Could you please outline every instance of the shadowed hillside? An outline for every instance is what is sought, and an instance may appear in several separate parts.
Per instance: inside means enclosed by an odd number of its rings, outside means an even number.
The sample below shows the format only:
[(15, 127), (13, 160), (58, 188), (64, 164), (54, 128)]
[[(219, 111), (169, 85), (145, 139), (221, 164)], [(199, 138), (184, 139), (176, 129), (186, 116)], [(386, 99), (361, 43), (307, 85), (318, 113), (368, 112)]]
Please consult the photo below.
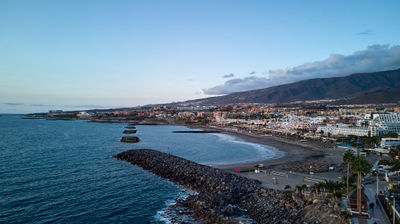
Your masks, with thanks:
[(202, 99), (187, 101), (185, 103), (200, 105), (215, 105), (241, 103), (281, 103), (297, 101), (328, 99), (341, 99), (346, 98), (346, 100), (341, 100), (342, 103), (390, 103), (400, 101), (400, 69), (396, 70), (368, 73), (358, 73), (343, 77), (323, 78), (305, 80), (288, 84), (261, 89), (234, 93), (223, 96), (206, 98)]

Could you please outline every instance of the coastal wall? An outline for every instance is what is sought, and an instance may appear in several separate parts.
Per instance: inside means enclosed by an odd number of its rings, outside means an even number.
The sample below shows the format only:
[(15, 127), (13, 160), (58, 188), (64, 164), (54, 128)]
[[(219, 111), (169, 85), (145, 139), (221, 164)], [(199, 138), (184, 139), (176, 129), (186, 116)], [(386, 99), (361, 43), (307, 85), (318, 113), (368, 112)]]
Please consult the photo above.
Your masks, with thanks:
[(336, 223), (334, 224), (346, 223), (346, 220), (340, 215), (336, 204), (328, 201), (311, 200), (306, 200), (298, 196), (287, 197), (283, 192), (278, 191), (261, 187), (260, 182), (226, 172), (222, 170), (200, 164), (175, 156), (157, 151), (148, 149), (126, 151), (114, 156), (114, 158), (129, 162), (175, 183), (197, 192), (198, 194), (190, 196), (184, 200), (178, 200), (177, 204), (184, 206), (193, 211), (196, 217), (213, 223), (236, 223), (235, 218), (240, 217), (247, 216), (259, 223)]

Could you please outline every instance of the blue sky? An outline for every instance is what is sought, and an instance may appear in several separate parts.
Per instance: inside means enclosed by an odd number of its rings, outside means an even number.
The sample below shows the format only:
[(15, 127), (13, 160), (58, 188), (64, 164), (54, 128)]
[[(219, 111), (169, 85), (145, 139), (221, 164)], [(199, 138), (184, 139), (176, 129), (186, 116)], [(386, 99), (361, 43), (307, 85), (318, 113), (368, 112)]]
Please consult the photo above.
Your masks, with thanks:
[[(367, 72), (400, 66), (400, 1), (394, 1), (147, 1), (51, 1), (11, 1), (1, 0), (0, 5), (0, 113), (20, 113), (46, 111), (50, 109), (85, 109), (95, 107), (107, 107), (130, 106), (186, 100), (274, 85), (314, 77), (338, 76), (353, 72)], [(370, 64), (365, 66), (365, 60)], [(382, 62), (383, 57), (388, 60)]]

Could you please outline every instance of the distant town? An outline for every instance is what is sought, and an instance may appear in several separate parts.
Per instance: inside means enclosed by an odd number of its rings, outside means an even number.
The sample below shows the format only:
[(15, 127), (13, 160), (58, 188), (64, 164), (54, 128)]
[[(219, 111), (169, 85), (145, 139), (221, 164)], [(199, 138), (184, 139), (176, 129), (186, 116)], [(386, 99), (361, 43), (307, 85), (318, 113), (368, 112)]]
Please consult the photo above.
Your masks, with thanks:
[(281, 135), (313, 140), (337, 142), (339, 147), (360, 147), (365, 150), (383, 153), (388, 153), (390, 149), (400, 145), (400, 108), (399, 104), (391, 104), (377, 105), (373, 104), (363, 105), (330, 105), (324, 101), (306, 101), (300, 103), (277, 105), (257, 105), (249, 104), (214, 106), (166, 105), (159, 105), (144, 107), (103, 110), (69, 111), (54, 110), (41, 114), (29, 114), (28, 117), (45, 117), (49, 119), (74, 119), (87, 120), (95, 122), (135, 122), (139, 124), (174, 124), (210, 127), (228, 128), (234, 131), (246, 132), (263, 135)]

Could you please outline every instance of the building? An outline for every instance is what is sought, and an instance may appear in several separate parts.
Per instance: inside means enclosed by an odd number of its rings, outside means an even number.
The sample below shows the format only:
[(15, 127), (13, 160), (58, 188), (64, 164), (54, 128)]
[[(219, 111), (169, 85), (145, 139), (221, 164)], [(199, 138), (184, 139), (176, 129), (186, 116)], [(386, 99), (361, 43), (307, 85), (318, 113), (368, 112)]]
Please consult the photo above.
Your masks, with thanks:
[(375, 133), (375, 135), (379, 136), (383, 136), (385, 134), (389, 132), (394, 132), (400, 135), (400, 115), (397, 113), (391, 113), (389, 114), (373, 114), (371, 123), (369, 124), (376, 126)]
[(400, 145), (400, 138), (382, 138), (381, 143), (380, 142), (381, 147), (386, 148), (395, 148), (395, 147)]
[(357, 127), (349, 127), (343, 126), (345, 127), (331, 126), (319, 126), (316, 132), (316, 133), (320, 133), (324, 135), (341, 136), (347, 136), (351, 135), (360, 136), (371, 136), (371, 132), (370, 132), (369, 128)]
[[(345, 136), (351, 135), (360, 136), (382, 136), (389, 132), (394, 132), (400, 135), (400, 115), (397, 113), (392, 113), (388, 114), (372, 114), (372, 117), (367, 116), (363, 119), (358, 120), (357, 123), (358, 126), (354, 127), (349, 126), (345, 124), (337, 124), (333, 126), (322, 126), (318, 127), (316, 133), (321, 133), (325, 135), (329, 135), (338, 136), (336, 135)], [(366, 119), (373, 118), (369, 120)]]

